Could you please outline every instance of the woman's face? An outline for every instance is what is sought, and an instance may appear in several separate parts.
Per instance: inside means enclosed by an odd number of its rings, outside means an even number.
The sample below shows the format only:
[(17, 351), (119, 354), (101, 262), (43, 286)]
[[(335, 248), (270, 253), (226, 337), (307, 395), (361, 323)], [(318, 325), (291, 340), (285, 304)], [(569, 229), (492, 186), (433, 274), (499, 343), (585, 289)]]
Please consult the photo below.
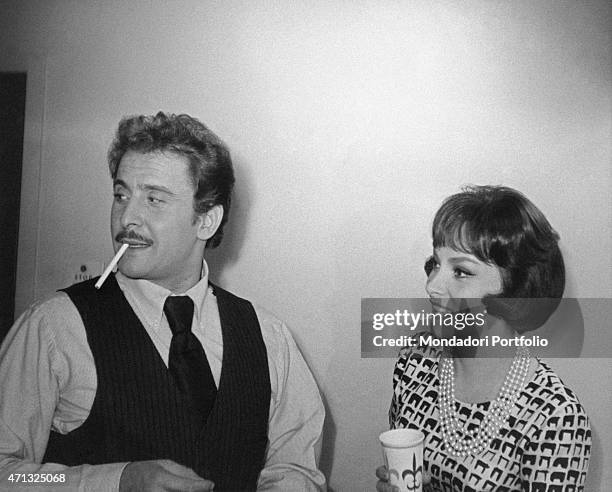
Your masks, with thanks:
[(475, 304), (481, 305), (481, 300), (484, 296), (502, 293), (502, 278), (500, 270), (497, 266), (483, 262), (473, 255), (447, 247), (435, 248), (433, 255), (434, 265), (426, 283), (426, 290), (435, 311), (441, 312), (456, 311), (469, 307), (476, 307)]

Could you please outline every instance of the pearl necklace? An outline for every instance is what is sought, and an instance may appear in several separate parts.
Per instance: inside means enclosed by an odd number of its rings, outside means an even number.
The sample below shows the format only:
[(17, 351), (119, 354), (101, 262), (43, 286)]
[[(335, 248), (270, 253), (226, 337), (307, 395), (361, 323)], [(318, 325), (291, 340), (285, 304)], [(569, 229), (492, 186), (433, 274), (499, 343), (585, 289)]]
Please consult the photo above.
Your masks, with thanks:
[(469, 455), (477, 455), (483, 451), (497, 435), (501, 427), (506, 421), (516, 401), (525, 382), (530, 363), (530, 358), (529, 350), (524, 347), (519, 347), (497, 397), (491, 404), (487, 413), (479, 426), (468, 431), (460, 423), (459, 417), (455, 408), (454, 363), (452, 357), (443, 356), (440, 362), (440, 379), (439, 408), (441, 420), (441, 427), (446, 450), (452, 455), (458, 457), (465, 457)]

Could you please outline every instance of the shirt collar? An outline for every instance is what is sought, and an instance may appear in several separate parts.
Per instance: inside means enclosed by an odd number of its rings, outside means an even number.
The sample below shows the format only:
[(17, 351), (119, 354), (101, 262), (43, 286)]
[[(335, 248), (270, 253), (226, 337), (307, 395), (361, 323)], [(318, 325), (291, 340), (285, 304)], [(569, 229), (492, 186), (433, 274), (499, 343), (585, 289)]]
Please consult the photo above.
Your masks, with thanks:
[[(137, 311), (141, 318), (144, 317), (147, 323), (155, 329), (159, 329), (163, 315), (163, 309), (165, 301), (168, 296), (173, 295), (171, 291), (152, 282), (144, 279), (136, 279), (130, 278), (117, 271), (116, 274), (116, 280), (132, 306)], [(194, 313), (199, 323), (208, 291), (209, 270), (206, 261), (203, 259), (201, 276), (200, 280), (192, 287), (181, 295), (187, 295), (194, 301)]]

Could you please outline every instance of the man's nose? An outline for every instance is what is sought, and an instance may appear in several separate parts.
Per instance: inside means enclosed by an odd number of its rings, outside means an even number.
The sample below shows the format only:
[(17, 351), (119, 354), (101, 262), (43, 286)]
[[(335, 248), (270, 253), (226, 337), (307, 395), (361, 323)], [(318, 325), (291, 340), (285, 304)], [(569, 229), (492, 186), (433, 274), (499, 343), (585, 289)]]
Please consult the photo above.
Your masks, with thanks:
[(121, 215), (121, 224), (124, 229), (127, 229), (131, 227), (138, 226), (142, 224), (143, 212), (142, 206), (137, 199), (132, 198), (125, 203)]

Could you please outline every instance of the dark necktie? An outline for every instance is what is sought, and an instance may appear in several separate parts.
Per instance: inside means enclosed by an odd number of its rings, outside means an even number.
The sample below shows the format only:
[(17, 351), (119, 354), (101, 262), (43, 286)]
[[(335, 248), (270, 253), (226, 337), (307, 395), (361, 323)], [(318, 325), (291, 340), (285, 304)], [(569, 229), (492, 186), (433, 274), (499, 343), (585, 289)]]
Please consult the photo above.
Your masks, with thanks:
[(166, 299), (164, 306), (164, 311), (173, 334), (170, 347), (169, 358), (169, 369), (180, 391), (189, 397), (195, 409), (203, 414), (203, 418), (207, 418), (214, 403), (217, 390), (205, 353), (200, 343), (191, 330), (194, 307), (193, 302), (188, 296), (171, 296)]

